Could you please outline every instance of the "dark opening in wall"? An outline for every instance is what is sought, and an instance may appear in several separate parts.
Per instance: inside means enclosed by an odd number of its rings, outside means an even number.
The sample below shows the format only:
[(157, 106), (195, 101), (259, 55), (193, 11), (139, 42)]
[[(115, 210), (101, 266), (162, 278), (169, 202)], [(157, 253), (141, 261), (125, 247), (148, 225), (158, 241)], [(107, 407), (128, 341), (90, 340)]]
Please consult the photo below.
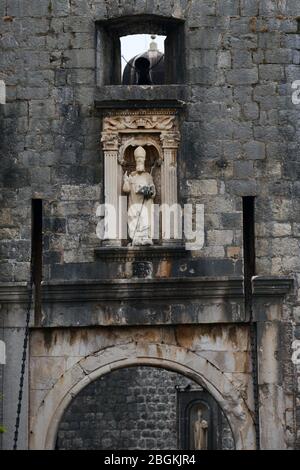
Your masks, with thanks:
[(255, 197), (251, 196), (246, 196), (248, 197), (243, 197), (243, 229), (244, 251), (244, 274), (246, 305), (248, 305), (250, 301), (252, 290), (251, 282), (252, 278), (255, 274)]
[(254, 420), (256, 432), (256, 450), (260, 450), (260, 417), (259, 400), (258, 371), (258, 343), (257, 338), (258, 334), (257, 329), (257, 324), (253, 316), (252, 287), (252, 279), (256, 272), (255, 234), (255, 196), (243, 197), (243, 229), (244, 251), (244, 279), (245, 301), (245, 308), (250, 320), (250, 337), (251, 347), (252, 369), (253, 394), (254, 398)]
[(40, 199), (33, 199), (32, 202), (32, 271), (33, 281), (35, 289), (35, 318), (36, 324), (40, 318), (41, 310), (41, 293), (42, 271), (42, 258), (43, 236), (43, 201)]
[[(126, 17), (110, 20), (97, 22), (97, 86), (128, 84), (177, 84), (184, 83), (185, 69), (184, 21), (172, 18), (168, 18), (150, 15)], [(153, 65), (147, 61), (149, 57), (142, 57), (143, 60), (133, 64), (135, 72), (130, 78), (126, 77), (122, 81), (122, 62), (121, 37), (145, 34), (153, 35), (165, 36), (163, 59), (159, 60), (163, 63), (163, 72), (157, 82), (153, 81), (153, 73), (148, 73)], [(131, 59), (137, 59), (135, 56)], [(147, 53), (146, 49), (143, 53)]]

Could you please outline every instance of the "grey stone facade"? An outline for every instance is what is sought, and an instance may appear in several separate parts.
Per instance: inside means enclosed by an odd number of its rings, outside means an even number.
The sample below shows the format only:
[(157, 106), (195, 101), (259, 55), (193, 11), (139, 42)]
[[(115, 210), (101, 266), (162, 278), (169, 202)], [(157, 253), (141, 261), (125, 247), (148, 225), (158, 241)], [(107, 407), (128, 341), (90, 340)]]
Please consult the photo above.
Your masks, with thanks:
[[(29, 280), (31, 237), (31, 198), (42, 198), (44, 208), (43, 247), (44, 299), (41, 318), (31, 322), (31, 345), (27, 371), (32, 371), (24, 402), (30, 402), (30, 413), (23, 407), (21, 447), (52, 446), (35, 442), (28, 444), (26, 432), (29, 423), (33, 428), (33, 436), (38, 434), (40, 404), (51, 391), (53, 376), (59, 385), (61, 376), (89, 354), (94, 358), (109, 346), (118, 345), (129, 361), (126, 343), (133, 347), (129, 325), (139, 330), (136, 339), (137, 348), (151, 340), (159, 348), (169, 344), (186, 357), (191, 350), (228, 377), (239, 397), (236, 402), (253, 411), (249, 327), (249, 318), (244, 310), (243, 284), (242, 196), (256, 196), (256, 274), (254, 315), (258, 322), (259, 338), (266, 347), (259, 349), (262, 448), (298, 449), (300, 428), (297, 372), (291, 360), (293, 340), (300, 339), (300, 245), (300, 205), (299, 106), (292, 103), (292, 82), (300, 78), (299, 61), (300, 39), (300, 3), (296, 0), (182, 0), (170, 1), (148, 0), (131, 1), (89, 0), (0, 0), (0, 79), (6, 83), (7, 103), (0, 106), (1, 205), (0, 210), (0, 327), (5, 329), (4, 337), (8, 345), (8, 361), (3, 373), (4, 419), (8, 431), (2, 440), (5, 449), (12, 446), (18, 381), (27, 295), (25, 283)], [(191, 256), (174, 257), (170, 260), (152, 259), (152, 278), (144, 282), (133, 279), (129, 260), (122, 258), (99, 259), (95, 251), (101, 245), (96, 235), (96, 207), (103, 199), (103, 157), (100, 140), (102, 113), (108, 102), (118, 106), (140, 102), (179, 102), (183, 105), (179, 112), (181, 141), (178, 153), (179, 201), (205, 204), (205, 247)], [(184, 22), (185, 54), (185, 83), (142, 88), (118, 85), (98, 86), (96, 78), (96, 22), (134, 15), (156, 15), (164, 19), (175, 18)], [(251, 417), (244, 420), (239, 408), (237, 414), (248, 438), (244, 447), (253, 448)], [(227, 389), (221, 383), (218, 397), (226, 402), (229, 415), (233, 408)], [(176, 283), (172, 292), (184, 292), (170, 299), (164, 285), (169, 279)], [(192, 323), (199, 334), (205, 332), (206, 343), (185, 326)], [(277, 278), (292, 279), (294, 288), (288, 283), (283, 289)], [(64, 350), (57, 351), (56, 337), (63, 337)], [(160, 357), (148, 347), (149, 357)], [(49, 405), (49, 416), (59, 409)], [(70, 337), (65, 337), (64, 328), (70, 329)], [(203, 364), (202, 376), (209, 372)], [(159, 286), (158, 301), (153, 300)]]

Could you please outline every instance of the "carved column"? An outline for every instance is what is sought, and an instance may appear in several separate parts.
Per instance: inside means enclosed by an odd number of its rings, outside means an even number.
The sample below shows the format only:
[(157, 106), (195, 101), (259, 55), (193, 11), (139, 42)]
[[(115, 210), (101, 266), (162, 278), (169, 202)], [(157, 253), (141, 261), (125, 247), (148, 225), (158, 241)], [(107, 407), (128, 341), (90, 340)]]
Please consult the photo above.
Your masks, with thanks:
[[(161, 181), (162, 203), (171, 209), (174, 205), (178, 204), (177, 171), (177, 153), (180, 139), (179, 132), (163, 132), (161, 135), (161, 139), (163, 151), (163, 157)], [(170, 224), (169, 214), (168, 210), (162, 210), (162, 232), (163, 244), (177, 243), (179, 242), (166, 236), (168, 232), (167, 228)], [(171, 235), (172, 237), (173, 224), (171, 224)], [(180, 229), (180, 225), (178, 225), (178, 230)]]
[(120, 166), (118, 162), (119, 142), (119, 137), (118, 133), (109, 133), (103, 132), (101, 142), (102, 140), (104, 155), (104, 171), (105, 175), (104, 180), (104, 188), (105, 204), (109, 205), (115, 208), (116, 217), (115, 220), (115, 224), (110, 220), (110, 228), (112, 234), (116, 229), (116, 238), (107, 237), (110, 239), (105, 240), (105, 245), (116, 246), (120, 246), (121, 242), (118, 236), (119, 203), (120, 189), (120, 182), (121, 178), (120, 173)]

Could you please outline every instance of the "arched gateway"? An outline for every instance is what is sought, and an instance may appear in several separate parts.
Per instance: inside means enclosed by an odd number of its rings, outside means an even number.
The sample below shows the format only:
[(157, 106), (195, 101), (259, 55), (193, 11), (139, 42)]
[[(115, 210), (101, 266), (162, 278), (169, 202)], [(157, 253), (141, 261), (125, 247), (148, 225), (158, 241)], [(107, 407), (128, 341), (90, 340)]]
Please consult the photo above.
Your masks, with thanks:
[(167, 369), (178, 373), (204, 387), (217, 402), (224, 412), (227, 418), (233, 433), (236, 449), (254, 448), (254, 429), (252, 419), (246, 404), (236, 387), (227, 379), (226, 375), (221, 372), (205, 358), (186, 349), (172, 345), (148, 343), (139, 344), (131, 343), (131, 344), (115, 346), (99, 351), (80, 360), (70, 368), (58, 379), (52, 388), (42, 400), (32, 421), (30, 449), (55, 449), (57, 434), (60, 422), (67, 408), (80, 391), (93, 381), (113, 371), (134, 366), (149, 366)]

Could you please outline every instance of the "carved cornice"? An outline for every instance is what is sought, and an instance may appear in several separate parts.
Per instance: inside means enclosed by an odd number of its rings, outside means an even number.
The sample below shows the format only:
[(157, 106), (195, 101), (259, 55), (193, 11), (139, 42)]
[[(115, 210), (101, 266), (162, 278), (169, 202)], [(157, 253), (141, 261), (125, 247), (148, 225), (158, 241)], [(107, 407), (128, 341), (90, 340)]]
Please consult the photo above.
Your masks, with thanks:
[(136, 112), (120, 113), (106, 116), (103, 121), (103, 133), (110, 133), (130, 132), (143, 131), (165, 131), (175, 131), (176, 129), (175, 117), (174, 113), (170, 113), (164, 112), (163, 114), (158, 112), (154, 113), (145, 112), (143, 110)]
[(23, 303), (27, 303), (29, 300), (29, 288), (27, 283), (17, 283), (11, 282), (9, 283), (0, 283), (0, 303), (14, 303), (18, 304)]
[[(114, 301), (143, 299), (149, 301), (156, 301), (163, 300), (170, 303), (174, 300), (180, 299), (188, 301), (192, 299), (224, 299), (237, 298), (242, 299), (244, 295), (242, 277), (232, 278), (210, 278), (199, 277), (193, 278), (147, 279), (126, 279), (105, 281), (51, 282), (42, 284), (43, 302), (90, 302), (104, 300)], [(267, 297), (271, 300), (281, 298), (292, 292), (294, 281), (291, 277), (275, 277), (255, 276), (252, 281), (254, 298), (260, 298)], [(0, 303), (9, 303), (22, 304), (29, 302), (29, 291), (27, 283), (12, 283), (0, 283)]]
[(294, 282), (293, 278), (289, 277), (265, 276), (256, 276), (252, 278), (252, 290), (254, 297), (283, 297), (292, 291), (293, 286)]
[(150, 116), (177, 116), (177, 110), (173, 108), (160, 108), (162, 107), (152, 108), (152, 109), (140, 107), (134, 109), (130, 108), (124, 109), (110, 110), (106, 113), (106, 117), (137, 117), (141, 116), (145, 117)]
[(121, 144), (121, 135), (131, 134), (140, 134), (146, 136), (150, 134), (160, 136), (161, 143), (163, 148), (177, 149), (180, 141), (180, 135), (176, 118), (176, 111), (171, 109), (167, 110), (156, 109), (150, 110), (140, 109), (138, 110), (127, 110), (108, 113), (103, 120), (103, 130), (101, 136), (101, 140), (104, 151), (118, 151)]

